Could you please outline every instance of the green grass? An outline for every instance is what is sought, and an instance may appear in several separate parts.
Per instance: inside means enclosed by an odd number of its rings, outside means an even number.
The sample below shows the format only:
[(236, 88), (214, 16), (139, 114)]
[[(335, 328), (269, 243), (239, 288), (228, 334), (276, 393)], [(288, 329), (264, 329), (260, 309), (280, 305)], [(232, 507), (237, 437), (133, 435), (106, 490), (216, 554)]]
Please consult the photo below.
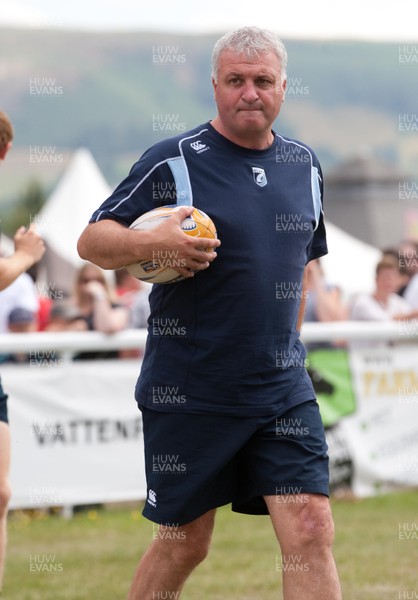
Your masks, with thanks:
[[(126, 596), (130, 581), (139, 557), (152, 540), (154, 525), (141, 517), (139, 510), (96, 510), (79, 513), (69, 521), (56, 516), (29, 515), (21, 512), (10, 513), (8, 529), (9, 536), (7, 561), (3, 597), (8, 600), (123, 600)], [(418, 593), (418, 539), (399, 540), (399, 523), (418, 523), (418, 496), (414, 491), (357, 501), (347, 500), (332, 500), (336, 529), (335, 554), (342, 583), (344, 600), (395, 600), (408, 591)], [(268, 517), (236, 515), (227, 506), (218, 511), (211, 552), (207, 560), (196, 570), (185, 587), (181, 600), (277, 600), (280, 596), (281, 583), (276, 568), (276, 557), (279, 553)], [(45, 559), (45, 555), (53, 557), (49, 572), (30, 572), (30, 560), (36, 556)]]

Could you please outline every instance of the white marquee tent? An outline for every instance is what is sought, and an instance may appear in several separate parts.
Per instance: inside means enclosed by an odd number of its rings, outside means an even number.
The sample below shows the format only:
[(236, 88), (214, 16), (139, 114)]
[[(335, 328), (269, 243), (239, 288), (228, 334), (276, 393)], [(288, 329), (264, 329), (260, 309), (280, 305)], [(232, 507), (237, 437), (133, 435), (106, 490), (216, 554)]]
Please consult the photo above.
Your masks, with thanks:
[(342, 230), (331, 223), (326, 222), (327, 239), (329, 254), (322, 258), (321, 261), (327, 282), (339, 286), (347, 300), (360, 293), (370, 293), (374, 291), (375, 275), (375, 268), (381, 256), (380, 250), (357, 239)]
[(49, 286), (69, 292), (71, 289), (75, 271), (82, 262), (77, 252), (77, 240), (88, 222), (93, 212), (111, 194), (111, 189), (104, 178), (89, 150), (81, 148), (74, 153), (71, 161), (57, 185), (37, 217), (38, 228), (46, 242), (48, 250), (43, 261), (43, 279)]

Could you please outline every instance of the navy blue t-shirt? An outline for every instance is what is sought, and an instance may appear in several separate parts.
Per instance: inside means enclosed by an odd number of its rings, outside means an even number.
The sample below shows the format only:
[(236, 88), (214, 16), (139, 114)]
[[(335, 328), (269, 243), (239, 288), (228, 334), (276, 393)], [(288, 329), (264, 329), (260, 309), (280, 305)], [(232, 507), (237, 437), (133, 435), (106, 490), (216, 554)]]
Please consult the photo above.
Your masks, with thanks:
[(265, 150), (252, 150), (233, 144), (207, 123), (191, 131), (158, 143), (145, 152), (126, 178), (94, 214), (91, 220), (112, 219), (128, 226), (140, 215), (158, 206), (189, 201), (212, 217), (222, 244), (217, 250), (218, 255), (209, 268), (188, 279), (174, 284), (154, 285), (150, 297), (151, 310), (145, 355), (136, 389), (137, 404), (163, 411), (207, 412), (246, 416), (271, 414), (315, 397), (311, 382), (305, 368), (305, 351), (296, 328), (305, 264), (327, 253), (322, 207), (322, 180), (319, 163), (312, 150), (305, 145), (275, 133), (273, 145)]

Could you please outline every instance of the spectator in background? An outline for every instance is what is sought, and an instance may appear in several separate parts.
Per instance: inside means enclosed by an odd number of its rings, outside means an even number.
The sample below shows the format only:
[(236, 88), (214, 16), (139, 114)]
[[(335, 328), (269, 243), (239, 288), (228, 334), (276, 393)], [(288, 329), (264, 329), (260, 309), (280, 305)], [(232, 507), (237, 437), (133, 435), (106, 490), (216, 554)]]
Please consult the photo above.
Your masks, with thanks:
[(314, 260), (307, 264), (307, 287), (308, 295), (305, 307), (305, 316), (304, 321), (317, 322), (323, 322), (347, 320), (349, 313), (348, 308), (343, 301), (341, 291), (337, 286), (328, 284), (325, 279), (323, 270), (319, 260)]
[(114, 333), (127, 327), (129, 322), (129, 310), (117, 301), (116, 293), (111, 288), (105, 277), (103, 270), (92, 264), (87, 263), (79, 269), (76, 278), (76, 283), (74, 297), (74, 304), (86, 322), (88, 330), (93, 330), (100, 331), (104, 333)]
[(17, 308), (23, 309), (38, 314), (39, 308), (39, 299), (33, 279), (27, 272), (34, 259), (34, 253), (35, 251), (37, 261), (41, 258), (45, 250), (44, 243), (36, 231), (35, 225), (31, 225), (28, 229), (24, 227), (19, 228), (14, 237), (15, 251), (13, 255), (9, 257), (0, 257), (0, 333), (8, 333), (8, 317), (12, 310)]
[[(404, 280), (398, 293), (408, 301), (411, 306), (418, 309), (418, 243), (416, 242), (406, 240), (401, 243), (398, 250), (398, 257), (400, 270), (404, 275)], [(413, 280), (416, 282), (413, 286), (411, 285)], [(415, 289), (415, 291), (410, 291)]]
[(403, 296), (414, 310), (418, 310), (418, 243), (411, 241), (403, 241), (399, 248), (399, 262), (401, 271), (405, 272), (405, 281), (398, 293)]
[[(129, 327), (136, 328), (147, 328), (147, 320), (150, 310), (148, 296), (152, 285), (145, 283), (133, 276), (124, 268), (115, 270), (116, 291), (120, 302), (129, 309)], [(119, 358), (140, 358), (144, 352), (136, 348), (122, 349), (119, 352)]]
[[(36, 314), (33, 312), (23, 308), (14, 308), (8, 316), (8, 329), (9, 333), (32, 333), (36, 331), (37, 325)], [(0, 356), (0, 362), (13, 363), (17, 363), (28, 362), (30, 357), (28, 353), (12, 353)]]
[[(6, 331), (8, 316), (11, 310), (27, 299), (22, 296), (23, 289), (19, 293), (15, 286), (11, 295), (8, 288), (28, 269), (40, 260), (46, 249), (43, 241), (33, 225), (27, 229), (23, 227), (19, 228), (14, 237), (15, 251), (11, 257), (0, 257), (0, 322), (0, 333)], [(11, 491), (8, 482), (8, 476), (10, 461), (10, 434), (8, 425), (7, 396), (4, 392), (0, 381), (0, 594), (2, 589), (6, 544), (7, 509)], [(0, 111), (0, 160), (4, 160), (11, 147), (13, 138), (13, 129), (10, 121), (6, 115)]]
[(132, 276), (125, 268), (114, 270), (116, 287), (116, 293), (119, 301), (130, 309), (137, 293), (142, 289), (142, 281)]
[(134, 328), (147, 328), (148, 324), (148, 318), (150, 313), (149, 296), (152, 287), (149, 283), (144, 283), (143, 288), (138, 291), (135, 296), (132, 304), (131, 311), (131, 326)]
[[(304, 322), (326, 322), (347, 320), (349, 316), (348, 308), (343, 301), (340, 288), (326, 282), (320, 260), (313, 260), (306, 267), (306, 271), (307, 297), (306, 301)], [(312, 342), (304, 344), (308, 351), (319, 349), (341, 346), (343, 342), (327, 342)], [(314, 373), (308, 369), (311, 379)]]
[(49, 320), (44, 330), (50, 332), (75, 331), (87, 331), (87, 323), (85, 319), (81, 314), (78, 308), (66, 300), (58, 300), (53, 303), (50, 311)]
[(397, 248), (392, 247), (386, 248), (382, 250), (382, 258), (390, 257), (397, 263), (401, 277), (400, 278), (400, 286), (397, 292), (400, 296), (404, 296), (409, 283), (414, 276), (414, 275), (418, 273), (418, 243), (411, 241), (403, 240)]
[(399, 288), (401, 279), (397, 261), (387, 255), (378, 262), (376, 269), (375, 290), (373, 294), (365, 294), (357, 297), (353, 303), (351, 310), (351, 320), (357, 320), (376, 321), (403, 320), (418, 318), (418, 311), (414, 311), (409, 303), (403, 298), (396, 293)]
[[(91, 263), (86, 263), (77, 272), (73, 303), (86, 323), (87, 330), (98, 331), (109, 334), (120, 331), (128, 327), (130, 315), (128, 308), (117, 302), (116, 293), (105, 278), (104, 271)], [(113, 351), (84, 352), (77, 354), (74, 359), (117, 358), (120, 353)]]

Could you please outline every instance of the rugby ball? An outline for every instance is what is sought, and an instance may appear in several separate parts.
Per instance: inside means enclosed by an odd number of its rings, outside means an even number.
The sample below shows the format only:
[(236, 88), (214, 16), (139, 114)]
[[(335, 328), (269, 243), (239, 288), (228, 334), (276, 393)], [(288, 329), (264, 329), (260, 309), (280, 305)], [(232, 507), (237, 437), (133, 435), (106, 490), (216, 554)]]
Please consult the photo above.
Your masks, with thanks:
[[(151, 283), (163, 284), (179, 282), (184, 279), (175, 268), (181, 266), (184, 259), (180, 259), (176, 256), (177, 252), (168, 250), (155, 251), (155, 256), (151, 259), (125, 266), (129, 273), (139, 279)], [(211, 238), (216, 238), (217, 236), (215, 225), (209, 216), (204, 212), (194, 207), (193, 213), (182, 221), (181, 227), (186, 234), (194, 237)], [(130, 229), (143, 230), (149, 230), (159, 225), (166, 219), (172, 216), (173, 212), (183, 207), (177, 205), (169, 205), (154, 209), (142, 215), (130, 225)]]

